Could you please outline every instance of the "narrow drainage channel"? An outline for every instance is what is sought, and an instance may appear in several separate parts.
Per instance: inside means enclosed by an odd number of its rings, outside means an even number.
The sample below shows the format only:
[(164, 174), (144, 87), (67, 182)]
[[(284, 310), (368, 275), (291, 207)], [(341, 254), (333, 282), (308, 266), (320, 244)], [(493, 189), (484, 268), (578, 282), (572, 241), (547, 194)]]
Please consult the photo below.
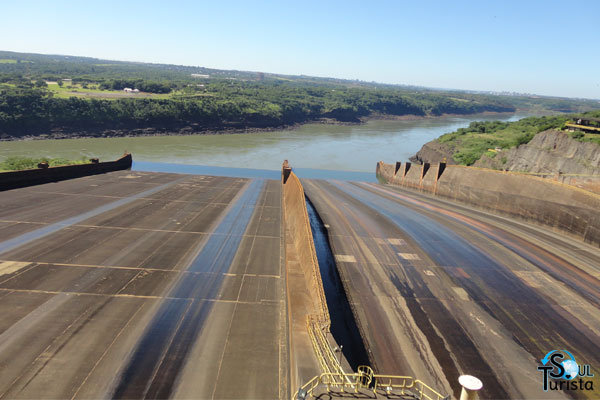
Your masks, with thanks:
[(341, 345), (343, 354), (349, 363), (353, 371), (357, 371), (358, 366), (371, 364), (348, 300), (336, 266), (330, 245), (327, 230), (311, 202), (306, 197), (306, 204), (312, 232), (327, 304), (330, 314), (331, 324), (330, 331), (336, 342)]

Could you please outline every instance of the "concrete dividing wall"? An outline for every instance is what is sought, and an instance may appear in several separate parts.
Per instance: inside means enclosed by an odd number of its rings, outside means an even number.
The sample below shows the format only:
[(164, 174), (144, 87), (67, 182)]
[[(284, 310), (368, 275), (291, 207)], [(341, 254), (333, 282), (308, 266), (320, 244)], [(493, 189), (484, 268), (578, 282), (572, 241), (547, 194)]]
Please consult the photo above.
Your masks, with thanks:
[(435, 191), (435, 186), (437, 182), (436, 176), (438, 168), (438, 164), (432, 164), (426, 163), (421, 166), (422, 172), (422, 176), (420, 184), (420, 190), (431, 192)]
[(283, 183), (283, 194), (285, 225), (292, 235), (292, 239), (307, 282), (313, 290), (311, 294), (315, 303), (315, 313), (323, 314), (327, 318), (329, 318), (329, 313), (326, 301), (315, 248), (306, 205), (304, 191), (300, 181), (294, 173), (290, 171), (288, 178)]
[(401, 178), (401, 185), (412, 188), (419, 189), (420, 185), (421, 177), (421, 166), (409, 163), (404, 163), (403, 171), (403, 175)]
[[(401, 169), (396, 171), (393, 165), (388, 164), (381, 162), (377, 163), (376, 175), (378, 179), (381, 183), (400, 184)], [(399, 168), (404, 168), (404, 163), (403, 165)]]
[(313, 351), (313, 339), (309, 333), (310, 321), (314, 321), (322, 328), (328, 330), (330, 323), (330, 319), (311, 230), (305, 199), (304, 191), (300, 181), (285, 162), (282, 170), (283, 200), (283, 208), (285, 232), (285, 247), (286, 281), (288, 304), (290, 355), (290, 384), (292, 393), (299, 387), (322, 372), (318, 358)]
[[(454, 165), (439, 164), (431, 166), (417, 187), (421, 190), (496, 213), (507, 215), (550, 227), (558, 231), (569, 234), (593, 245), (600, 246), (600, 195), (551, 180), (522, 174)], [(395, 166), (380, 162), (377, 166), (377, 174), (380, 181), (409, 188), (415, 188), (415, 178), (402, 180), (395, 171)], [(421, 166), (412, 165), (411, 169), (421, 170)]]
[(110, 162), (95, 163), (76, 165), (53, 167), (42, 169), (35, 169), (0, 173), (0, 191), (41, 184), (65, 180), (131, 168), (132, 162), (132, 158), (131, 154), (127, 154), (118, 160)]

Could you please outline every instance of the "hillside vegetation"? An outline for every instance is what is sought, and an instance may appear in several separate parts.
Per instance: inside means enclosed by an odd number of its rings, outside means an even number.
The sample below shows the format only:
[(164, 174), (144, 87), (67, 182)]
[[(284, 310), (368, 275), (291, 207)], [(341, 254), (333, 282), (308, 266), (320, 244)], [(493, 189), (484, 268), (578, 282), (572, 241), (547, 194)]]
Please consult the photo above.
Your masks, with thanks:
[[(288, 76), (239, 71), (227, 71), (195, 67), (110, 61), (91, 58), (0, 52), (0, 130), (0, 137), (11, 138), (43, 134), (56, 130), (75, 135), (80, 131), (150, 128), (175, 131), (182, 129), (197, 131), (277, 127), (324, 119), (342, 122), (357, 122), (371, 114), (431, 116), (449, 114), (471, 114), (485, 112), (513, 112), (518, 108), (530, 107), (558, 111), (584, 111), (600, 106), (597, 101), (488, 95), (454, 91), (442, 91), (406, 86), (383, 85), (363, 82), (321, 78)], [(140, 93), (123, 93), (124, 88), (138, 89)]]
[(74, 96), (66, 98), (54, 96), (53, 92), (43, 87), (9, 86), (0, 86), (0, 133), (17, 136), (58, 128), (84, 129), (95, 128), (128, 128), (161, 127), (175, 129), (192, 125), (204, 127), (262, 127), (287, 125), (326, 118), (344, 122), (358, 122), (360, 117), (367, 116), (374, 112), (392, 115), (440, 115), (445, 113), (468, 114), (489, 111), (504, 112), (515, 111), (511, 106), (497, 102), (474, 99), (463, 102), (448, 99), (439, 94), (408, 95), (391, 91), (373, 91), (345, 88), (333, 90), (327, 88), (285, 84), (262, 85), (249, 82), (238, 82), (232, 85), (224, 82), (212, 82), (207, 90), (198, 95), (194, 93), (186, 93), (162, 99), (148, 98), (90, 99)]
[[(483, 156), (491, 158), (496, 157), (496, 149), (501, 150), (513, 148), (530, 142), (537, 133), (552, 129), (562, 130), (567, 121), (576, 119), (580, 116), (586, 116), (594, 118), (600, 117), (600, 112), (596, 111), (582, 114), (574, 114), (539, 117), (530, 117), (514, 122), (491, 121), (487, 122), (473, 122), (466, 128), (461, 128), (454, 132), (443, 135), (434, 141), (440, 144), (456, 163), (464, 165), (472, 165)], [(585, 134), (581, 132), (569, 132), (568, 134), (571, 138), (584, 142), (595, 142), (600, 144), (600, 134)]]

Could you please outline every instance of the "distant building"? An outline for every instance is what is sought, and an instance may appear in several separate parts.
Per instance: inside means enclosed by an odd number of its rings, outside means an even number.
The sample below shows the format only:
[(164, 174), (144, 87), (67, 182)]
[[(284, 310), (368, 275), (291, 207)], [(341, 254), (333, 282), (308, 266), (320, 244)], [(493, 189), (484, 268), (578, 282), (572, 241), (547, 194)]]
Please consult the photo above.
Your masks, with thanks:
[(132, 93), (133, 91), (133, 89), (129, 88), (125, 88), (122, 90), (126, 93)]
[(196, 74), (192, 73), (191, 76), (195, 78), (208, 78), (211, 77), (207, 74)]

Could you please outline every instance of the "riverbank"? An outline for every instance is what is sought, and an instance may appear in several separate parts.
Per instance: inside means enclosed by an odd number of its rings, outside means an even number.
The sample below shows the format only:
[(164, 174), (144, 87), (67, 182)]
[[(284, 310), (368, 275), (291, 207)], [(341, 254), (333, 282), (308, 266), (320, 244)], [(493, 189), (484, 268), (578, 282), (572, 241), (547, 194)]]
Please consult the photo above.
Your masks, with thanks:
[(305, 125), (314, 124), (348, 126), (364, 124), (368, 120), (357, 122), (345, 122), (326, 118), (322, 119), (287, 125), (280, 125), (264, 127), (244, 127), (212, 126), (204, 127), (189, 125), (178, 129), (160, 128), (135, 128), (75, 130), (55, 128), (46, 134), (32, 135), (32, 134), (19, 137), (4, 135), (0, 137), (0, 141), (12, 141), (73, 139), (94, 138), (114, 138), (160, 136), (212, 135), (243, 134), (249, 134), (293, 130)]
[(474, 121), (502, 119), (508, 121), (524, 118), (526, 114), (503, 116), (486, 116), (480, 114), (471, 116), (428, 118), (416, 120), (369, 120), (359, 124), (305, 124), (250, 134), (240, 131), (235, 134), (182, 134), (87, 138), (52, 140), (22, 140), (2, 142), (0, 146), (0, 160), (13, 156), (77, 159), (84, 157), (112, 160), (122, 155), (124, 151), (133, 153), (136, 161), (245, 168), (275, 170), (280, 168), (282, 158), (286, 158), (298, 168), (306, 168), (328, 170), (372, 172), (377, 162), (381, 160), (395, 161), (406, 160), (413, 155), (427, 142), (447, 133), (467, 126)]
[[(521, 155), (514, 166), (507, 162), (509, 151), (525, 145), (542, 132), (556, 130), (560, 131), (565, 129), (565, 123), (583, 117), (598, 118), (600, 111), (578, 114), (562, 114), (558, 115), (526, 118), (515, 122), (505, 123), (497, 121), (475, 122), (464, 128), (443, 135), (425, 144), (410, 160), (416, 163), (435, 163), (444, 162), (450, 164), (472, 165), (507, 170), (519, 170), (525, 172), (544, 172), (583, 173), (583, 171), (593, 172), (583, 167), (583, 163), (592, 166), (592, 160), (588, 159), (595, 151), (595, 147), (590, 151), (579, 150), (587, 155), (583, 158), (578, 152), (576, 156), (582, 165), (572, 170), (561, 164), (556, 164), (552, 167), (544, 165), (554, 157), (542, 157), (546, 162), (542, 165), (534, 166), (531, 161), (534, 154)], [(566, 142), (570, 140), (575, 145), (579, 142), (600, 142), (597, 134), (586, 134), (579, 132), (578, 136), (564, 134), (559, 136)], [(551, 135), (553, 139), (547, 148), (536, 150), (536, 156), (540, 151), (557, 150), (556, 137)], [(568, 154), (570, 159), (575, 154), (572, 149), (565, 149), (563, 154)], [(590, 144), (582, 143), (579, 147), (586, 149)], [(562, 153), (557, 151), (557, 156)]]
[(489, 117), (498, 116), (499, 118), (506, 117), (521, 113), (528, 113), (528, 110), (517, 110), (514, 112), (493, 112), (489, 111), (472, 114), (458, 114), (454, 113), (435, 115), (403, 115), (401, 116), (395, 115), (374, 113), (366, 117), (361, 118), (361, 123), (363, 123), (372, 120), (397, 121), (416, 121), (428, 119), (439, 119), (457, 117), (466, 117), (475, 116)]
[(123, 138), (157, 136), (215, 135), (240, 134), (251, 134), (269, 132), (294, 130), (306, 125), (325, 125), (348, 126), (364, 125), (370, 121), (411, 121), (434, 120), (446, 118), (467, 118), (473, 116), (481, 116), (487, 118), (495, 116), (499, 118), (506, 118), (518, 113), (510, 112), (485, 112), (473, 114), (449, 114), (420, 116), (416, 115), (405, 115), (401, 116), (376, 113), (361, 118), (356, 122), (341, 121), (330, 118), (323, 118), (292, 124), (261, 127), (245, 127), (193, 125), (188, 125), (177, 129), (169, 128), (128, 128), (106, 129), (97, 128), (89, 129), (71, 129), (55, 128), (44, 134), (30, 134), (17, 137), (4, 134), (0, 136), (0, 141), (57, 140), (66, 139), (101, 138)]
[(0, 141), (52, 140), (67, 139), (102, 138), (123, 138), (157, 136), (175, 136), (200, 135), (246, 134), (279, 131), (284, 130), (292, 130), (304, 124), (295, 124), (293, 125), (278, 126), (259, 128), (251, 127), (243, 128), (221, 127), (211, 127), (201, 128), (193, 126), (186, 126), (179, 129), (157, 128), (141, 128), (103, 129), (69, 130), (57, 128), (45, 134), (33, 135), (30, 134), (19, 137), (5, 135), (0, 138)]

